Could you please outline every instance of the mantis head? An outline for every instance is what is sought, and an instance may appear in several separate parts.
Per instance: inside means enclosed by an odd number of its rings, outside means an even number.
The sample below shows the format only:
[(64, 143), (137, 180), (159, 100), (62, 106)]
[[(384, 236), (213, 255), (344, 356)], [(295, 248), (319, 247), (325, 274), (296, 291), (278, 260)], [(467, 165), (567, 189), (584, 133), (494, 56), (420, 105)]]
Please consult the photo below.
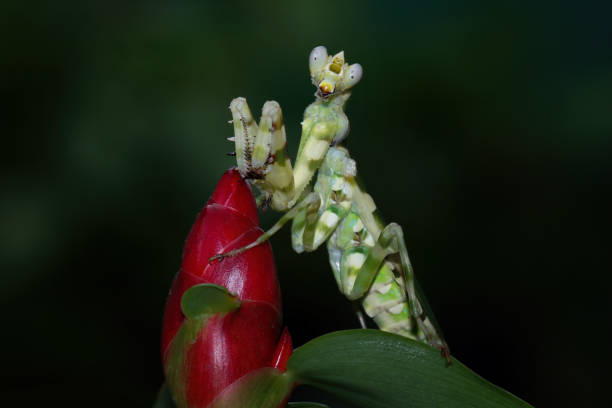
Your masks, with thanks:
[(317, 88), (317, 97), (325, 99), (345, 92), (358, 83), (362, 76), (363, 71), (361, 65), (357, 63), (350, 65), (344, 61), (344, 52), (342, 51), (333, 56), (328, 55), (326, 48), (323, 46), (318, 46), (311, 51), (309, 59), (309, 64), (311, 79), (313, 83)]

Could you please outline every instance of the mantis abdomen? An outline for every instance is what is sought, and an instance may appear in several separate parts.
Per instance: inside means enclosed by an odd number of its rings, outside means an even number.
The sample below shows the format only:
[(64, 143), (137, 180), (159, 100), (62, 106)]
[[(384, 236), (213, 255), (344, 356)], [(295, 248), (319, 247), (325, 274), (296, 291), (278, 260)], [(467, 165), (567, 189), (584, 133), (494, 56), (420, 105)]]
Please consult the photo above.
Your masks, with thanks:
[[(414, 324), (405, 295), (406, 291), (404, 282), (398, 270), (398, 265), (390, 260), (384, 260), (375, 274), (375, 278), (370, 287), (362, 298), (362, 304), (365, 312), (377, 325), (382, 330), (395, 333), (410, 338), (424, 340), (423, 334), (418, 330), (418, 326)], [(338, 226), (327, 242), (330, 264), (340, 291), (346, 296), (350, 296), (357, 277), (367, 258), (371, 254), (376, 242), (371, 233), (366, 229), (357, 212), (352, 210), (340, 221)]]

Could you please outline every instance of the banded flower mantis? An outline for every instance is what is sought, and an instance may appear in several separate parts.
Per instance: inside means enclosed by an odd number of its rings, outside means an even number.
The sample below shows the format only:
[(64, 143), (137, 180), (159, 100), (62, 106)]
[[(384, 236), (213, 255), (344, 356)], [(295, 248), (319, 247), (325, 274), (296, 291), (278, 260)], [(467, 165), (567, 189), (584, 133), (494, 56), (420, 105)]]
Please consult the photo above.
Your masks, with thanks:
[[(373, 200), (356, 178), (356, 164), (341, 143), (348, 135), (349, 121), (343, 110), (351, 89), (362, 77), (362, 65), (346, 63), (343, 51), (331, 56), (323, 45), (312, 49), (309, 59), (310, 77), (317, 89), (314, 102), (306, 108), (302, 124), (302, 132), (294, 169), (286, 150), (286, 137), (281, 108), (277, 102), (269, 101), (264, 104), (260, 121), (256, 122), (244, 98), (235, 98), (230, 105), (235, 135), (227, 140), (235, 142), (237, 164), (240, 173), (260, 190), (259, 203), (285, 213), (273, 226), (256, 240), (247, 246), (211, 257), (211, 261), (239, 254), (266, 241), (288, 221), (292, 220), (292, 246), (296, 252), (313, 251), (327, 241), (330, 264), (340, 291), (350, 300), (361, 300), (364, 310), (382, 330), (425, 342), (438, 349), (450, 364), (449, 350), (426, 301), (416, 282), (401, 228), (397, 223), (384, 224), (378, 214)], [(316, 173), (314, 187), (308, 188)], [(360, 316), (361, 325), (365, 326), (364, 319)]]

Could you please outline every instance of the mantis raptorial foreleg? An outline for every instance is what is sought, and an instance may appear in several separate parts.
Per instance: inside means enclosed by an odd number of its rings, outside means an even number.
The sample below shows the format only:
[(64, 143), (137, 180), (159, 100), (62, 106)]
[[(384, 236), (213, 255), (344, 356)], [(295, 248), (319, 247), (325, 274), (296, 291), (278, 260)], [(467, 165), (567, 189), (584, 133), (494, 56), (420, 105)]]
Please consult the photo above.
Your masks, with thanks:
[(234, 129), (234, 137), (227, 139), (235, 142), (237, 164), (242, 175), (250, 180), (262, 190), (264, 197), (257, 201), (268, 201), (273, 208), (284, 205), (294, 197), (294, 186), (292, 166), (286, 151), (286, 137), (282, 111), (279, 104), (274, 101), (268, 101), (263, 105), (261, 118), (258, 125), (254, 119), (245, 98), (236, 98), (231, 102), (230, 107)]

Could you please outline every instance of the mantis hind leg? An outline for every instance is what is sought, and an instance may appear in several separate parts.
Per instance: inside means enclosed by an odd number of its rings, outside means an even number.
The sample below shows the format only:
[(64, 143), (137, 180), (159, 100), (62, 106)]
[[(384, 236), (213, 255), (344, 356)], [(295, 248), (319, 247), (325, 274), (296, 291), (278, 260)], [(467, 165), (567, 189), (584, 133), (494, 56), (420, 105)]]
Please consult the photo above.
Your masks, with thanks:
[(368, 327), (364, 317), (364, 315), (361, 309), (361, 308), (357, 302), (353, 302), (352, 301), (353, 305), (354, 312), (357, 318), (362, 329), (367, 329)]
[(413, 270), (404, 241), (403, 231), (397, 223), (389, 223), (382, 231), (375, 245), (369, 252), (360, 268), (350, 293), (346, 296), (350, 299), (357, 299), (364, 296), (372, 285), (386, 257), (392, 254), (399, 254), (401, 262), (401, 270), (410, 314), (414, 318), (429, 344), (439, 349), (446, 360), (450, 365), (450, 356), (448, 348), (438, 331), (432, 314), (427, 304), (427, 315), (423, 309), (422, 302), (426, 302), (424, 298), (419, 299), (415, 282)]

